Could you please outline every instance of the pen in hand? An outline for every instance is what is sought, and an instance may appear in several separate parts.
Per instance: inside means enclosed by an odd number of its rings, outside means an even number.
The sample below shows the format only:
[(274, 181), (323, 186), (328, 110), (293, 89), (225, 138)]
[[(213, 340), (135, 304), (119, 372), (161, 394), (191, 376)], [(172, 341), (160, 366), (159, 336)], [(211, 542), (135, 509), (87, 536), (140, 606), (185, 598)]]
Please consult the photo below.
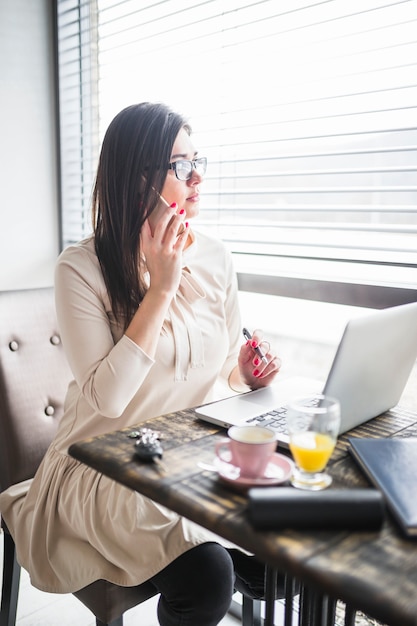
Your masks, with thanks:
[[(268, 360), (264, 354), (259, 346), (256, 347), (252, 349), (255, 351), (255, 352), (264, 363), (268, 363)], [(251, 333), (245, 328), (243, 328), (242, 331), (244, 336), (246, 340), (251, 341), (252, 337)]]

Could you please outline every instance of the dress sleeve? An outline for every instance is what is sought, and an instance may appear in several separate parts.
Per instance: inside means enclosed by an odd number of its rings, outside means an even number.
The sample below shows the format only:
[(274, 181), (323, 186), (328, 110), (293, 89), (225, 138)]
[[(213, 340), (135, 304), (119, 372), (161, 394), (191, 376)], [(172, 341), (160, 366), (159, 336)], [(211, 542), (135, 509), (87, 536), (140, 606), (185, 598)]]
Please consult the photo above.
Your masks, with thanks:
[(238, 296), (238, 288), (237, 277), (231, 256), (228, 252), (226, 255), (226, 266), (225, 271), (226, 281), (226, 296), (224, 305), (225, 311), (225, 319), (229, 337), (229, 352), (221, 371), (220, 376), (228, 386), (229, 376), (236, 365), (238, 361), (238, 356), (242, 342), (241, 327), (241, 317)]
[(105, 417), (116, 418), (122, 414), (147, 375), (154, 362), (140, 347), (122, 333), (119, 339), (115, 339), (110, 320), (109, 305), (102, 275), (96, 259), (85, 250), (75, 246), (64, 251), (58, 260), (55, 272), (55, 296), (58, 323), (65, 352), (75, 380), (86, 400), (94, 409)]

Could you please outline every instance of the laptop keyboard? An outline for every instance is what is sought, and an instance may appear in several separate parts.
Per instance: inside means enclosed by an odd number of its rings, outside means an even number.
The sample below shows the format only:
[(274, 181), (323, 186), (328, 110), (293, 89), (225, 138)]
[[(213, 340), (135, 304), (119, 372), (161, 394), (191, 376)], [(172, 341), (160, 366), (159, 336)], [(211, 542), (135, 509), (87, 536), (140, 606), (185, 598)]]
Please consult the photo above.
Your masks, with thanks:
[(256, 425), (262, 426), (270, 428), (276, 432), (281, 433), (286, 433), (287, 431), (286, 417), (287, 411), (287, 407), (283, 406), (283, 407), (278, 408), (246, 420), (246, 423), (256, 423)]
[[(249, 419), (245, 421), (248, 423), (255, 424), (260, 426), (267, 427), (278, 433), (288, 433), (286, 418), (288, 408), (287, 404)], [(314, 406), (318, 406), (319, 402), (319, 398), (313, 398), (309, 405)]]

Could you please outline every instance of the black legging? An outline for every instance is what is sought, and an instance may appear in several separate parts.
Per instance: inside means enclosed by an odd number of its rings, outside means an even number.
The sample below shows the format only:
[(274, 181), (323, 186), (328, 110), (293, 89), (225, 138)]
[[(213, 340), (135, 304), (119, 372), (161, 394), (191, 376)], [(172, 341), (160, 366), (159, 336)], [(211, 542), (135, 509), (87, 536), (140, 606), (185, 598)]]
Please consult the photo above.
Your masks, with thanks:
[(264, 597), (264, 565), (252, 557), (246, 555), (238, 550), (229, 550), (214, 542), (199, 545), (182, 554), (150, 580), (161, 594), (158, 606), (158, 618), (161, 626), (216, 626), (223, 618), (229, 609), (235, 588), (254, 598)]

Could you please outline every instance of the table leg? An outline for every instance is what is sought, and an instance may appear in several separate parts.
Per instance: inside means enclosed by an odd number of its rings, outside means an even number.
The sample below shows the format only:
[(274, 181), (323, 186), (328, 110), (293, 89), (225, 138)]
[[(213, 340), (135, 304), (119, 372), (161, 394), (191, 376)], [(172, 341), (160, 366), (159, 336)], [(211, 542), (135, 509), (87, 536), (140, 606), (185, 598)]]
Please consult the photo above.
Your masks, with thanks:
[(333, 598), (329, 597), (327, 597), (327, 606), (326, 617), (325, 626), (334, 626), (335, 622), (336, 614), (336, 610), (337, 600)]
[[(327, 596), (316, 592), (303, 585), (300, 591), (299, 614), (299, 626), (334, 626), (335, 608), (335, 602)], [(353, 625), (345, 625), (348, 626), (355, 626)]]
[(273, 566), (266, 565), (265, 570), (265, 615), (264, 626), (274, 626), (275, 601), (277, 584), (277, 571)]
[(293, 622), (293, 602), (295, 591), (295, 580), (287, 574), (285, 576), (285, 582), (284, 586), (285, 594), (284, 622), (284, 626), (292, 626)]
[(243, 595), (242, 600), (242, 626), (261, 626), (262, 622), (261, 619), (261, 601), (249, 598)]
[(303, 584), (300, 589), (299, 604), (299, 615), (298, 626), (309, 626), (309, 603), (310, 601), (308, 588)]
[(322, 626), (325, 613), (325, 608), (327, 605), (327, 597), (322, 594), (318, 593), (312, 594), (311, 609), (311, 623), (315, 626)]
[(356, 610), (351, 607), (352, 606), (346, 605), (345, 610), (345, 620), (344, 622), (345, 626), (355, 626), (355, 624)]

